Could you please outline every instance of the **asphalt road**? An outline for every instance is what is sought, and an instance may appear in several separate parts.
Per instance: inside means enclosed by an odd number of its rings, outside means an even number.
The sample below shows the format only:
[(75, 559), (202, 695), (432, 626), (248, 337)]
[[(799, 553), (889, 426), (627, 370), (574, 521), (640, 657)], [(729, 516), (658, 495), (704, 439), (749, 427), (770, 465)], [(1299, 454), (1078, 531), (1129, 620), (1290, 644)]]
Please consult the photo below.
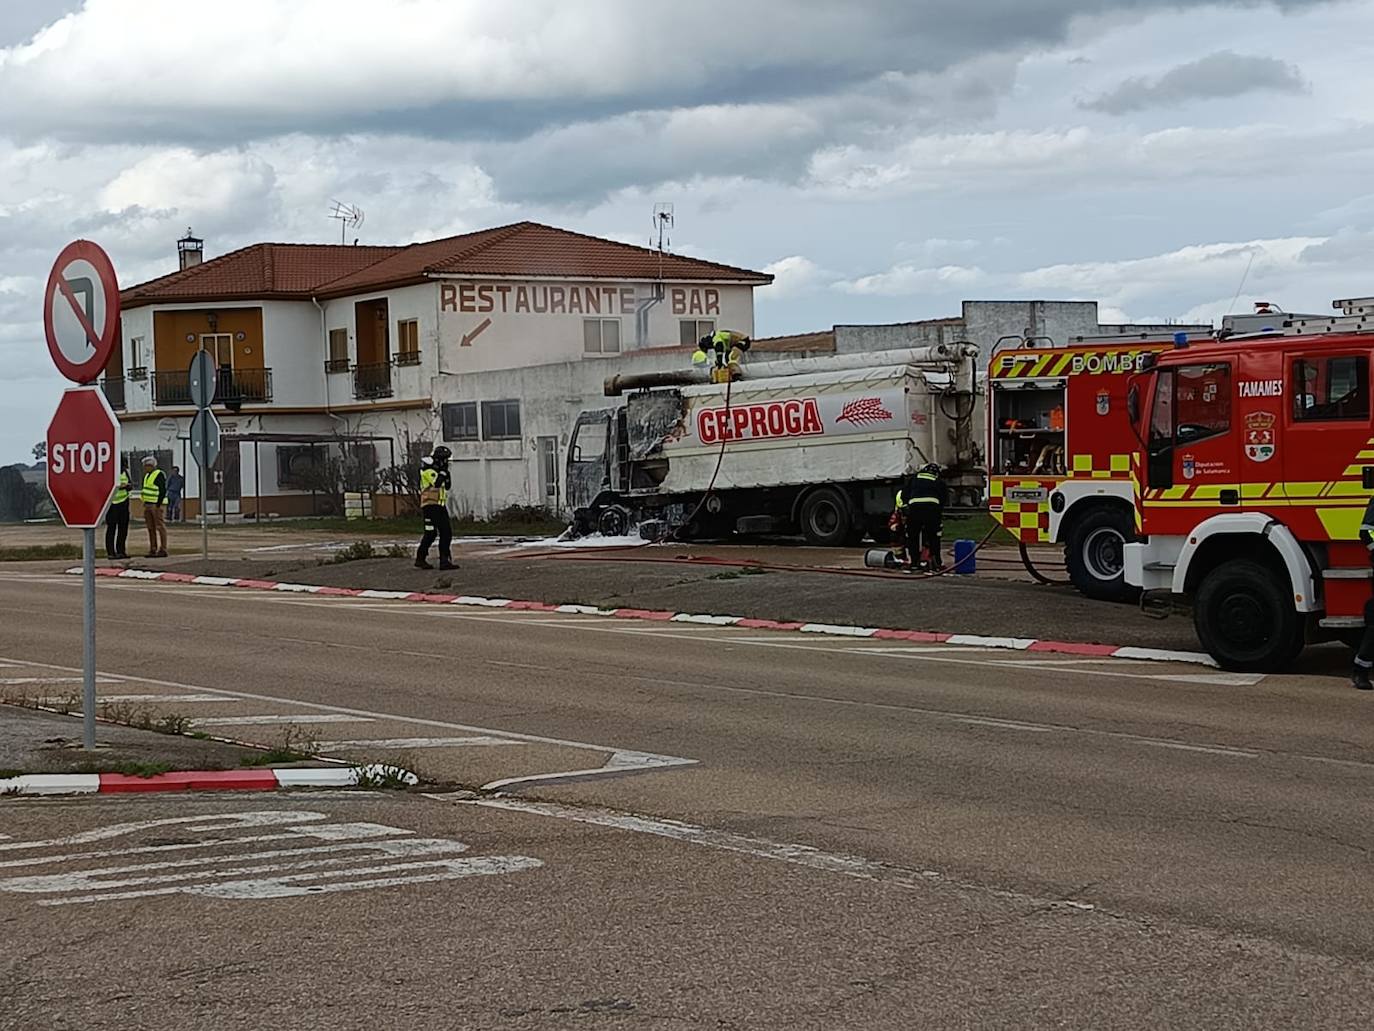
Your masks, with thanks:
[[(437, 785), (428, 795), (0, 801), (0, 924), (8, 940), (32, 943), (0, 957), (0, 1027), (250, 1026), (902, 1028), (919, 1027), (1367, 1027), (1373, 1007), (1374, 701), (1329, 677), (1227, 675), (1201, 668), (604, 619), (118, 581), (100, 585), (100, 670), (213, 732), (268, 743), (290, 723), (347, 757), (406, 759)], [(73, 578), (0, 574), (0, 683), (68, 677), (79, 651), (79, 587)], [(290, 847), (328, 848), (318, 859), (264, 857), (243, 828), (211, 844), (153, 821), (285, 810), (324, 815), (268, 818)], [(60, 841), (111, 824), (134, 825), (99, 844)], [(155, 856), (156, 869), (111, 873)]]

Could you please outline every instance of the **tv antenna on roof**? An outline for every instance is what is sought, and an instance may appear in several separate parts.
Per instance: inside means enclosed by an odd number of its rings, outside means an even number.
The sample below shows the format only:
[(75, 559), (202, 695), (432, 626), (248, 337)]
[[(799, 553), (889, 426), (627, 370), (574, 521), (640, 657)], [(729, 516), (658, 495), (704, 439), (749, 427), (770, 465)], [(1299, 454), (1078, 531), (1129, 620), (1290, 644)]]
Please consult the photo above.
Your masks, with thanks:
[(341, 244), (346, 243), (346, 233), (348, 228), (356, 228), (364, 223), (365, 215), (361, 208), (336, 201), (332, 201), (333, 207), (329, 217), (338, 220), (340, 224)]
[[(653, 210), (653, 223), (657, 237), (657, 248), (659, 255), (659, 279), (663, 278), (663, 258), (671, 246), (670, 234), (675, 223), (674, 208), (673, 203), (655, 203)], [(654, 241), (651, 236), (650, 246), (654, 246)]]

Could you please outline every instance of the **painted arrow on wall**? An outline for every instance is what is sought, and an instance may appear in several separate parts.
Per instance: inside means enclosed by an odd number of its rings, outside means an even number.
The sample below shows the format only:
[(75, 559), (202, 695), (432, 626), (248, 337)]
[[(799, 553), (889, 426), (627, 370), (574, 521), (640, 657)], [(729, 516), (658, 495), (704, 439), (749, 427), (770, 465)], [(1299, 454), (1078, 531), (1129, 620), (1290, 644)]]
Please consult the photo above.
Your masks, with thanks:
[(489, 317), (480, 323), (469, 333), (462, 335), (460, 346), (471, 346), (473, 340), (491, 326), (492, 320)]

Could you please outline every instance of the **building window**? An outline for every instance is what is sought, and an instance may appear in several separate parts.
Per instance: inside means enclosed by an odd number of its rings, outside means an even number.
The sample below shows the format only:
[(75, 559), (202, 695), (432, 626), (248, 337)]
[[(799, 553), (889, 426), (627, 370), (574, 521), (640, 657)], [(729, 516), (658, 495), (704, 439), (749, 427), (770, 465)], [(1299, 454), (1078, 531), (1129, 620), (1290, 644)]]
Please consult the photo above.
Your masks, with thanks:
[(711, 335), (716, 332), (716, 324), (714, 320), (688, 320), (680, 320), (680, 342), (681, 346), (695, 349), (702, 337)]
[(349, 357), (349, 343), (348, 330), (344, 327), (329, 330), (328, 340), (329, 346), (329, 355), (326, 366), (328, 372), (347, 372), (350, 366)]
[[(406, 453), (406, 461), (408, 466), (418, 466), (421, 460), (431, 454), (433, 449), (432, 442), (426, 439), (412, 439), (407, 442)], [(475, 404), (473, 422), (475, 427)]]
[(128, 378), (132, 380), (146, 380), (147, 372), (144, 350), (144, 337), (133, 337), (130, 342), (130, 366), (128, 372)]
[(1294, 418), (1298, 422), (1316, 421), (1368, 420), (1370, 412), (1369, 359), (1363, 355), (1300, 358), (1293, 361), (1292, 385)]
[(482, 401), (482, 424), (483, 432), (482, 439), (490, 441), (495, 440), (517, 439), (521, 437), (520, 404), (518, 400)]
[(604, 354), (619, 353), (621, 349), (620, 321), (616, 319), (584, 319), (584, 354)]
[(477, 402), (444, 403), (441, 407), (442, 433), (444, 441), (478, 440), (479, 436)]
[(327, 471), (324, 456), (313, 447), (305, 446), (280, 446), (276, 448), (277, 462), (277, 488), (282, 489), (291, 489), (303, 491), (326, 489), (325, 479)]
[(397, 351), (394, 359), (397, 366), (411, 366), (420, 364), (418, 319), (397, 321)]

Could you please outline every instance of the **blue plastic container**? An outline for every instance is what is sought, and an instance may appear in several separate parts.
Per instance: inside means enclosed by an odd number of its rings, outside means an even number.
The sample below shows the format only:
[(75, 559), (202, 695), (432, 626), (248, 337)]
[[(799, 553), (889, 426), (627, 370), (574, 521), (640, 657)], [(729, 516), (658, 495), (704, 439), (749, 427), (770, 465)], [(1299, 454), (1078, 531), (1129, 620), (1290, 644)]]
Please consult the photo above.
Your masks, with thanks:
[(954, 561), (953, 572), (961, 574), (973, 574), (976, 570), (976, 542), (964, 539), (954, 541), (953, 551)]

